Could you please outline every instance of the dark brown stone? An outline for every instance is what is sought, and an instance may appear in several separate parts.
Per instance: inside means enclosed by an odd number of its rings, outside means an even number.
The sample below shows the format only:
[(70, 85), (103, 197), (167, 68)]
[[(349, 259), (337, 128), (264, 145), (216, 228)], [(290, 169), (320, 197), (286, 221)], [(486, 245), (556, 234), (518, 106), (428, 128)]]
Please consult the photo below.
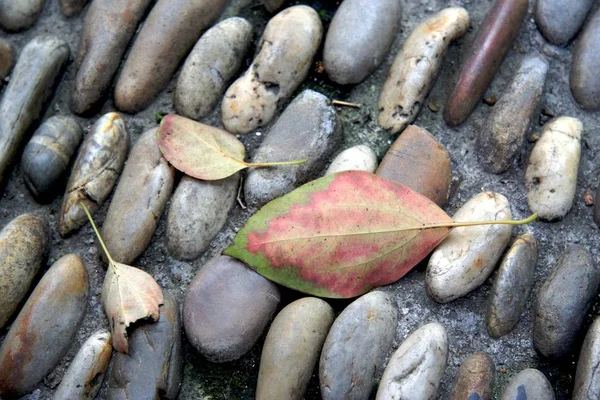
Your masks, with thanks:
[(2, 87), (4, 79), (9, 75), (15, 63), (15, 56), (13, 48), (9, 41), (3, 38), (0, 38), (0, 88)]
[(451, 165), (449, 153), (442, 144), (437, 141), (429, 132), (415, 125), (410, 125), (394, 143), (384, 157), (375, 174), (390, 180), (403, 184), (424, 195), (442, 207), (447, 202), (451, 180)]
[(490, 400), (492, 397), (495, 375), (495, 366), (493, 360), (486, 353), (475, 353), (468, 356), (462, 363), (452, 386), (452, 389), (449, 400), (466, 400), (471, 399), (486, 400)]

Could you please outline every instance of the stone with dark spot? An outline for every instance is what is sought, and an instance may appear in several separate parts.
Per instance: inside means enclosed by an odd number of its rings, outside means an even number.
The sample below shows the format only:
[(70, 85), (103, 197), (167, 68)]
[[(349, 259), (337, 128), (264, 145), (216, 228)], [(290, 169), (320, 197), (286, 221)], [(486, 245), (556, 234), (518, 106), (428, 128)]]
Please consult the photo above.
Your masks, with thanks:
[(534, 14), (537, 27), (549, 42), (556, 45), (565, 45), (573, 38), (582, 26), (591, 7), (594, 2), (593, 0), (537, 0)]
[(461, 365), (453, 383), (449, 400), (491, 400), (493, 391), (495, 375), (495, 367), (494, 362), (489, 355), (482, 353), (474, 353), (465, 358)]
[(598, 10), (588, 22), (581, 36), (577, 41), (573, 55), (570, 79), (571, 91), (576, 101), (585, 109), (593, 111), (600, 109), (600, 76), (597, 71), (597, 66), (600, 62), (600, 40), (597, 39), (600, 35), (600, 10)]
[(408, 336), (390, 358), (389, 362), (381, 379), (377, 393), (376, 400), (399, 399), (426, 400), (437, 398), (438, 391), (447, 363), (449, 347), (446, 329), (438, 323), (431, 323), (422, 326)]
[(538, 258), (538, 249), (537, 242), (533, 234), (527, 233), (517, 238), (504, 257), (499, 267), (492, 291), (490, 295), (490, 303), (486, 321), (486, 327), (491, 337), (498, 338), (511, 332), (517, 324), (525, 307), (534, 282), (534, 274)]
[(380, 291), (373, 291), (362, 296), (349, 305), (337, 318), (333, 324), (324, 344), (320, 360), (319, 375), (322, 399), (326, 400), (349, 399), (366, 399), (372, 391), (376, 375), (383, 366), (384, 359), (391, 347), (395, 334), (398, 316), (396, 306), (389, 295)]
[(600, 399), (600, 367), (600, 318), (596, 317), (593, 323), (590, 327), (585, 337), (579, 356), (576, 373), (572, 399), (579, 400)]
[(519, 373), (511, 379), (505, 388), (499, 400), (554, 400), (555, 398), (553, 389), (550, 383), (543, 373), (536, 369), (527, 368)]
[(158, 399), (175, 400), (178, 396), (181, 384), (183, 372), (183, 354), (179, 305), (173, 296), (164, 293), (164, 304), (160, 309), (160, 317), (157, 322), (145, 324), (135, 328), (129, 339), (129, 354), (119, 353), (115, 354), (109, 382), (108, 395), (108, 400)]
[(378, 67), (388, 54), (400, 25), (401, 13), (401, 2), (394, 0), (345, 0), (338, 8), (331, 22), (324, 45), (323, 56), (324, 67), (330, 79), (339, 84), (356, 84), (361, 82)]
[(305, 163), (298, 165), (287, 165), (268, 168), (256, 168), (249, 171), (245, 184), (245, 198), (248, 205), (257, 208), (272, 200), (285, 194), (305, 183), (320, 176), (331, 155), (341, 139), (342, 133), (342, 127), (338, 120), (335, 110), (325, 95), (307, 89), (297, 96), (271, 128), (252, 158), (252, 162), (267, 162), (297, 160), (307, 159)]
[(0, 27), (8, 31), (19, 31), (27, 29), (34, 25), (38, 18), (44, 6), (45, 0), (2, 0), (0, 3)]
[(451, 163), (449, 154), (445, 147), (426, 130), (414, 125), (410, 125), (406, 129), (392, 145), (384, 157), (375, 174), (407, 186), (429, 198), (441, 207), (445, 205), (448, 197), (452, 175)]
[(86, 311), (88, 298), (88, 275), (80, 257), (74, 254), (68, 254), (58, 259), (44, 275), (28, 299), (5, 338), (0, 349), (0, 397), (22, 396), (32, 390), (63, 357), (69, 349)]
[(567, 355), (581, 330), (588, 310), (595, 298), (600, 287), (600, 270), (595, 264), (587, 249), (579, 245), (570, 245), (560, 257), (555, 268), (545, 281), (538, 293), (533, 330), (533, 343), (536, 350), (544, 357), (557, 358)]
[[(102, 228), (102, 236), (113, 259), (121, 263), (129, 264), (137, 258), (147, 247), (157, 227), (173, 188), (175, 174), (174, 169), (162, 155), (159, 149), (156, 137), (156, 129), (151, 129), (143, 134), (138, 140), (131, 152), (118, 185), (115, 191)], [(100, 248), (100, 254), (105, 255)]]
[(280, 301), (280, 295), (277, 286), (248, 268), (242, 263), (227, 256), (218, 256), (201, 268), (188, 287), (183, 306), (183, 317), (185, 332), (190, 343), (207, 359), (214, 362), (225, 362), (235, 360), (247, 353), (254, 345), (272, 318)]

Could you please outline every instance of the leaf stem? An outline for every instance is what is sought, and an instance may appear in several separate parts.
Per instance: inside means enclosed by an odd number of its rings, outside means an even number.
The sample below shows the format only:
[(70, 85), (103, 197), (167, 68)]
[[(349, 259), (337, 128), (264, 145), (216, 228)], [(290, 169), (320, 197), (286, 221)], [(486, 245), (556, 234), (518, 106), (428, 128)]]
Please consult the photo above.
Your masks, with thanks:
[(492, 225), (522, 225), (527, 224), (533, 222), (538, 219), (538, 215), (539, 214), (535, 213), (525, 219), (517, 220), (501, 220), (479, 221), (457, 221), (450, 223), (424, 225), (419, 228), (424, 229), (444, 227), (467, 227), (471, 226)]
[(305, 163), (308, 160), (306, 159), (302, 160), (298, 160), (288, 161), (277, 162), (255, 163), (248, 163), (244, 162), (245, 165), (249, 167), (269, 167), (273, 166), (290, 165), (296, 165)]
[(81, 207), (82, 207), (88, 218), (96, 235), (97, 236), (102, 247), (109, 261), (109, 265), (113, 266), (114, 267), (115, 262), (112, 258), (104, 242), (94, 221), (87, 207), (84, 203), (80, 201), (79, 203)]

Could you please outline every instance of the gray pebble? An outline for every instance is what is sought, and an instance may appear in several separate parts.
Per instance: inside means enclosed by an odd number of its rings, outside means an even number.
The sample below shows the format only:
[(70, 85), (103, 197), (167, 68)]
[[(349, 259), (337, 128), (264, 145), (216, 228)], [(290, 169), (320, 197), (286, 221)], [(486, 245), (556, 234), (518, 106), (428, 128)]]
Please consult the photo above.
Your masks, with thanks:
[(0, 232), (0, 329), (4, 327), (28, 292), (32, 282), (43, 262), (49, 245), (49, 227), (46, 218), (35, 214), (23, 214), (10, 221)]
[(45, 121), (37, 130), (25, 148), (22, 157), (21, 166), (25, 183), (37, 201), (44, 202), (53, 198), (61, 187), (61, 181), (77, 149), (83, 138), (83, 132), (81, 127), (75, 119), (65, 116), (54, 116)]
[(107, 371), (112, 354), (111, 333), (104, 330), (100, 330), (91, 336), (82, 346), (73, 360), (70, 362), (69, 367), (55, 393), (53, 399), (58, 400), (87, 399), (93, 399), (99, 391)]
[(570, 245), (560, 257), (555, 268), (545, 281), (538, 294), (533, 330), (533, 343), (536, 350), (544, 357), (558, 358), (567, 354), (575, 341), (584, 321), (586, 314), (600, 287), (600, 269), (595, 265), (589, 252), (583, 247), (579, 245)]
[(22, 143), (26, 138), (32, 125), (40, 118), (45, 105), (53, 94), (53, 90), (62, 70), (69, 58), (70, 51), (66, 41), (50, 35), (42, 35), (34, 38), (23, 48), (11, 76), (10, 82), (4, 92), (0, 105), (0, 181), (4, 178), (10, 165)]
[(342, 127), (338, 120), (335, 110), (325, 95), (307, 89), (297, 96), (272, 127), (264, 140), (252, 158), (252, 162), (263, 162), (286, 161), (302, 159), (307, 160), (304, 164), (252, 169), (248, 174), (245, 184), (245, 199), (250, 206), (259, 207), (270, 201), (287, 193), (299, 186), (319, 176), (342, 136)]
[(533, 234), (527, 233), (517, 238), (504, 257), (499, 268), (490, 297), (490, 303), (486, 321), (488, 333), (494, 338), (498, 338), (511, 332), (518, 322), (525, 307), (534, 282), (534, 273), (538, 258), (538, 249), (537, 242)]
[(225, 362), (239, 359), (252, 348), (272, 318), (280, 301), (280, 295), (277, 286), (256, 273), (237, 260), (224, 256), (218, 256), (205, 265), (196, 275), (188, 287), (183, 308), (184, 327), (188, 339), (195, 349), (212, 362)]
[(365, 145), (358, 145), (345, 150), (338, 154), (329, 166), (324, 175), (328, 175), (339, 172), (353, 170), (358, 170), (373, 173), (377, 168), (377, 157), (374, 151), (369, 147)]
[(529, 368), (522, 371), (512, 378), (505, 388), (500, 400), (555, 400), (554, 392), (550, 383), (542, 372), (536, 369)]
[(431, 323), (420, 327), (407, 337), (391, 357), (379, 384), (376, 400), (396, 399), (429, 400), (437, 398), (438, 391), (447, 363), (449, 347), (446, 329), (438, 323)]
[(199, 120), (210, 112), (221, 98), (231, 80), (238, 71), (252, 40), (252, 26), (247, 20), (237, 17), (224, 20), (210, 29), (200, 38), (187, 58), (179, 76), (175, 90), (174, 105), (179, 114), (195, 120)]
[(145, 324), (136, 328), (129, 339), (129, 354), (119, 353), (115, 354), (109, 381), (108, 400), (159, 399), (173, 400), (177, 399), (181, 384), (183, 372), (183, 354), (179, 305), (172, 295), (164, 293), (164, 304), (160, 309), (160, 317), (157, 322)]
[(594, 111), (600, 109), (600, 77), (597, 72), (597, 67), (600, 62), (600, 29), (600, 10), (598, 10), (588, 22), (583, 32), (578, 40), (574, 50), (570, 78), (571, 91), (576, 101), (585, 109)]
[(549, 42), (556, 45), (565, 45), (573, 38), (582, 26), (591, 7), (594, 1), (592, 0), (537, 0), (534, 14), (536, 23), (538, 28)]
[(333, 310), (326, 301), (312, 297), (306, 297), (293, 302), (280, 311), (270, 328), (264, 344), (261, 358), (256, 395), (256, 400), (302, 400), (328, 332), (334, 318)]
[(320, 360), (319, 375), (322, 399), (326, 400), (349, 399), (364, 399), (368, 398), (373, 388), (376, 374), (383, 366), (384, 359), (392, 344), (395, 334), (398, 316), (396, 306), (388, 294), (378, 291), (373, 291), (360, 297), (348, 306), (337, 318), (331, 328), (324, 345)]
[(572, 400), (581, 400), (600, 399), (600, 371), (597, 366), (600, 365), (600, 318), (596, 317), (593, 323), (590, 327), (587, 333), (579, 355), (573, 392)]
[[(131, 152), (118, 185), (115, 191), (102, 227), (102, 237), (113, 259), (126, 264), (133, 262), (147, 247), (157, 227), (164, 210), (173, 190), (175, 174), (174, 169), (162, 155), (158, 146), (155, 128), (147, 131), (139, 138)], [(105, 255), (100, 248), (100, 253)]]
[(400, 25), (401, 13), (401, 2), (394, 0), (345, 0), (338, 8), (331, 23), (326, 37), (323, 54), (324, 67), (330, 79), (339, 84), (356, 84), (361, 82), (378, 67), (388, 54)]
[(493, 108), (482, 128), (478, 137), (477, 148), (479, 158), (485, 170), (492, 173), (499, 174), (509, 169), (513, 162), (517, 158), (532, 119), (536, 111), (543, 92), (547, 73), (550, 65), (543, 56), (536, 54), (530, 54), (524, 58), (512, 81)]
[(75, 254), (68, 254), (57, 260), (41, 279), (12, 325), (0, 348), (0, 397), (22, 396), (32, 390), (65, 355), (74, 341), (75, 335), (87, 309), (89, 283), (86, 269), (80, 257)]
[(34, 25), (38, 18), (44, 6), (45, 0), (2, 0), (0, 3), (0, 27), (8, 31), (18, 31), (27, 29)]
[(197, 258), (206, 250), (217, 233), (222, 229), (226, 222), (230, 211), (234, 208), (239, 184), (239, 173), (224, 179), (213, 181), (200, 180), (187, 176), (183, 177), (173, 195), (168, 215), (166, 237), (167, 248), (171, 256), (179, 260), (193, 260)]

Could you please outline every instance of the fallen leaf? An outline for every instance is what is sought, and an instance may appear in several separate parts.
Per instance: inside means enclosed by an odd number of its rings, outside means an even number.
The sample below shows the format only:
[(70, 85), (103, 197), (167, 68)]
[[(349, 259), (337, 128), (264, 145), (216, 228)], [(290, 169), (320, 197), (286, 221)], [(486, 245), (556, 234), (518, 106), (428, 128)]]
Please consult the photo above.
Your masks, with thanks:
[(233, 135), (223, 130), (210, 126), (173, 114), (169, 114), (163, 118), (157, 133), (159, 147), (164, 156), (174, 167), (188, 175), (198, 179), (207, 180), (217, 180), (226, 178), (245, 168), (252, 167), (264, 167), (301, 164), (307, 160), (290, 161), (269, 163), (248, 163), (244, 161), (245, 153), (244, 145)]
[(536, 216), (523, 221), (456, 222), (432, 201), (407, 187), (366, 172), (346, 171), (317, 179), (266, 205), (251, 218), (236, 236), (232, 245), (225, 250), (224, 254), (241, 260), (265, 277), (284, 286), (316, 296), (336, 298), (357, 297), (373, 288), (395, 282), (407, 273), (433, 250), (448, 234), (452, 227), (502, 223), (515, 224), (531, 222)]
[(164, 305), (164, 297), (161, 289), (152, 276), (138, 268), (115, 262), (110, 255), (100, 234), (86, 206), (82, 202), (82, 207), (86, 213), (95, 232), (107, 256), (109, 263), (102, 290), (102, 303), (110, 324), (114, 349), (120, 352), (128, 354), (128, 335), (127, 330), (133, 323), (144, 320), (158, 321), (160, 314), (160, 305)]

